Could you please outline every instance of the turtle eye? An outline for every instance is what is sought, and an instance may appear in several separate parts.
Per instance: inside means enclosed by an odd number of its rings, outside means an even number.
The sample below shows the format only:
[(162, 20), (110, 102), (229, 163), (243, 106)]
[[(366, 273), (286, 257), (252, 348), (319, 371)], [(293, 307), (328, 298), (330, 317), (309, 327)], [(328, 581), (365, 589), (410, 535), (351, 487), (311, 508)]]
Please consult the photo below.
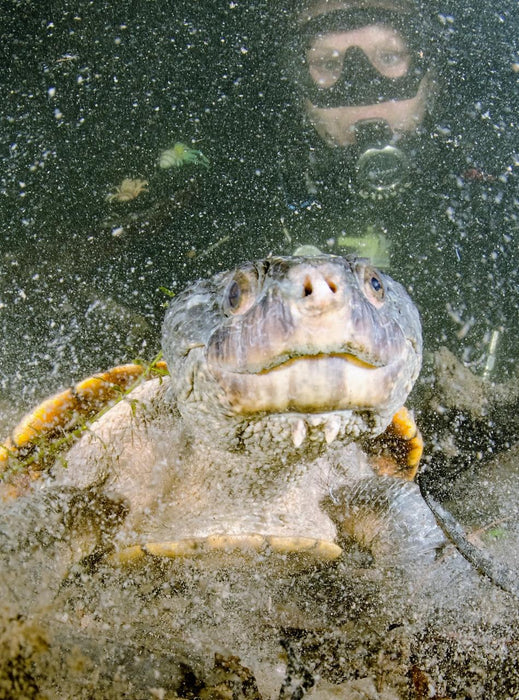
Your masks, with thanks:
[(385, 290), (381, 274), (378, 270), (370, 265), (362, 265), (363, 269), (358, 270), (360, 280), (362, 284), (363, 291), (368, 300), (377, 308), (379, 308), (384, 304), (385, 298)]
[(241, 314), (248, 310), (254, 301), (256, 295), (258, 283), (258, 274), (254, 267), (246, 267), (237, 270), (225, 289), (223, 300), (223, 310), (226, 315), (232, 315)]
[(230, 310), (236, 310), (239, 306), (242, 296), (242, 292), (240, 286), (236, 280), (233, 280), (230, 284), (227, 290), (226, 297), (227, 306), (228, 306)]

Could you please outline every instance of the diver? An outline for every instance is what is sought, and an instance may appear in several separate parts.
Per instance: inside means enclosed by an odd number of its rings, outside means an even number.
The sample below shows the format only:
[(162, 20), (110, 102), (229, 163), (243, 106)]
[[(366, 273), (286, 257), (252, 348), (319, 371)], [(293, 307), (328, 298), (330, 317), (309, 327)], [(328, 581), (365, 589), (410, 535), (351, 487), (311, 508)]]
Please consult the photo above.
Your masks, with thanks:
[(492, 186), (491, 177), (485, 183), (470, 182), (461, 175), (471, 162), (458, 146), (448, 115), (454, 104), (442, 77), (444, 58), (434, 19), (411, 0), (309, 0), (295, 11), (292, 30), (283, 39), (280, 88), (285, 98), (280, 103), (278, 133), (283, 245), (287, 253), (304, 244), (326, 252), (360, 254), (405, 282), (421, 309), (426, 339), (431, 350), (445, 344), (469, 366), (481, 374), (492, 376), (504, 331), (514, 329), (502, 299), (496, 297), (492, 276), (505, 274), (503, 259), (490, 270), (481, 272), (495, 258), (484, 219), (491, 218), (490, 210), (473, 212), (480, 193), (473, 197), (471, 187)]
[[(296, 215), (321, 209), (321, 245), (353, 249), (370, 254), (382, 268), (389, 266), (388, 233), (385, 229), (385, 211), (394, 211), (395, 203), (416, 179), (430, 154), (428, 150), (431, 117), (436, 93), (436, 79), (426, 30), (413, 5), (405, 0), (375, 0), (371, 2), (342, 2), (318, 0), (309, 3), (299, 12), (296, 31), (289, 42), (285, 60), (287, 81), (291, 86), (294, 97), (292, 104), (283, 110), (280, 122), (280, 140), (284, 145), (282, 160), (282, 186), (287, 208)], [(336, 241), (337, 218), (347, 230)], [(353, 229), (345, 225), (353, 209), (355, 213)], [(322, 209), (330, 217), (328, 226), (322, 226)]]

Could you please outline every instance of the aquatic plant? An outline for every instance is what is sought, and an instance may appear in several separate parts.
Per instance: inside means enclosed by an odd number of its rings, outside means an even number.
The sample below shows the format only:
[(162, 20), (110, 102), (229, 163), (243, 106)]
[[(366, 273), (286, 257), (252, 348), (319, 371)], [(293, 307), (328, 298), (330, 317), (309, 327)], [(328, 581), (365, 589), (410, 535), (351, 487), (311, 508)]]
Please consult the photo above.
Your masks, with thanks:
[(390, 251), (389, 242), (384, 234), (376, 231), (373, 227), (369, 226), (364, 235), (354, 236), (339, 236), (337, 239), (337, 244), (340, 249), (347, 249), (357, 255), (368, 258), (374, 266), (384, 269), (388, 269), (390, 262)]

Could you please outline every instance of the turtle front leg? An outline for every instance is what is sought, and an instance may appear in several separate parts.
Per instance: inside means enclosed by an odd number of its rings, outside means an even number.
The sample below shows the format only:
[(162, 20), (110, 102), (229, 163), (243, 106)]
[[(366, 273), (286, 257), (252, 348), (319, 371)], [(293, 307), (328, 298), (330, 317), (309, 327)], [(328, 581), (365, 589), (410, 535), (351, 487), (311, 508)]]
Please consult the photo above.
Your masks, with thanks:
[(41, 608), (52, 601), (63, 581), (80, 562), (100, 556), (104, 552), (113, 548), (114, 534), (126, 516), (126, 507), (122, 501), (116, 501), (92, 490), (56, 487), (42, 492), (35, 492), (4, 505), (0, 512), (0, 587), (5, 605)]
[(413, 483), (423, 452), (423, 440), (412, 415), (407, 408), (403, 407), (397, 411), (385, 432), (363, 444), (374, 473), (373, 477), (365, 477), (333, 494), (333, 503), (327, 508), (344, 536), (353, 540), (379, 560), (383, 559), (390, 568), (412, 561), (434, 560), (438, 548), (445, 544), (445, 538), (433, 514), (423, 498), (417, 484)]
[(376, 568), (405, 571), (433, 564), (439, 551), (446, 543), (446, 539), (433, 514), (422, 497), (417, 483), (388, 476), (374, 476), (361, 479), (351, 486), (345, 486), (334, 493), (325, 506), (327, 511), (336, 524), (339, 535), (345, 538), (348, 551), (348, 540), (371, 554)]

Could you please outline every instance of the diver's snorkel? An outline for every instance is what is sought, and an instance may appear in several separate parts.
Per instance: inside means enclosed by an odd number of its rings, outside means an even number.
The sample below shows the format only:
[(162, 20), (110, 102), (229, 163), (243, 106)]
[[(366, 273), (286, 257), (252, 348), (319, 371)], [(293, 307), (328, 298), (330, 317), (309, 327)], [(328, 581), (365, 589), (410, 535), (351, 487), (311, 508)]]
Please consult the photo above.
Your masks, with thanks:
[(355, 142), (347, 146), (331, 146), (320, 140), (311, 149), (309, 160), (309, 175), (318, 199), (323, 201), (329, 197), (335, 201), (346, 193), (359, 196), (364, 199), (385, 200), (401, 192), (412, 184), (411, 175), (414, 169), (412, 158), (416, 156), (418, 135), (394, 135), (387, 121), (380, 119), (363, 119), (354, 124)]

